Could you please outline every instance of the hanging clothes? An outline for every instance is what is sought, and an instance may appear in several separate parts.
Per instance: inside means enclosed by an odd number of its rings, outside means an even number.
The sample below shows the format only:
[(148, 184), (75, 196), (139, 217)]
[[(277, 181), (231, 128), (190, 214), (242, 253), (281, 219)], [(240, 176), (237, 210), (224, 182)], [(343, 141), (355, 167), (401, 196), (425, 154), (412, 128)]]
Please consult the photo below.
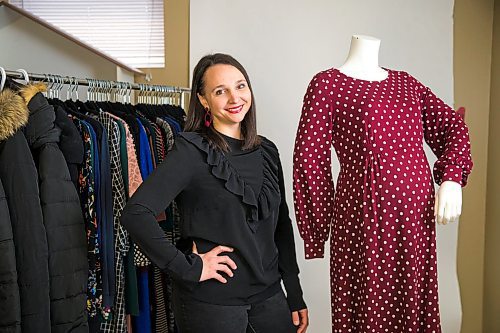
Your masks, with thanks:
[(28, 164), (21, 163), (23, 154), (26, 161), (29, 150), (24, 137), (19, 130), (28, 122), (28, 112), (21, 98), (9, 89), (0, 92), (0, 255), (0, 282), (2, 286), (0, 290), (0, 314), (0, 331), (21, 332), (21, 301), (17, 270), (15, 240), (13, 230), (17, 227), (13, 224), (18, 221), (17, 214), (14, 210), (12, 220), (10, 210), (16, 208), (11, 201), (10, 208), (8, 195), (14, 193), (14, 188), (18, 188), (19, 184), (13, 184), (14, 172), (29, 181), (34, 174)]
[(78, 188), (78, 167), (83, 163), (84, 155), (84, 144), (79, 132), (75, 125), (61, 107), (55, 107), (54, 111), (56, 115), (55, 123), (57, 127), (61, 129), (61, 134), (59, 142), (59, 147), (63, 154), (69, 170), (71, 178), (76, 188)]
[(125, 186), (124, 185), (120, 149), (120, 128), (113, 118), (108, 114), (104, 112), (100, 112), (98, 119), (104, 126), (106, 130), (110, 156), (111, 179), (113, 199), (113, 220), (115, 240), (115, 267), (116, 291), (112, 318), (101, 326), (102, 332), (124, 332), (126, 328), (125, 297), (125, 281), (124, 256), (127, 254), (129, 245), (128, 240), (128, 234), (124, 229), (119, 222), (120, 217), (126, 202)]
[(103, 272), (103, 306), (102, 313), (104, 320), (108, 320), (113, 306), (116, 292), (115, 277), (115, 265), (114, 256), (115, 250), (114, 241), (113, 198), (109, 146), (107, 139), (108, 133), (101, 123), (94, 121), (95, 125), (91, 123), (98, 136), (100, 151), (99, 167), (101, 176), (99, 185), (100, 195), (101, 209), (100, 213), (101, 217), (101, 236)]
[[(139, 139), (139, 145), (138, 149), (139, 153), (139, 167), (141, 174), (142, 179), (145, 180), (150, 173), (151, 173), (153, 169), (151, 153), (148, 137), (144, 128), (138, 117), (136, 121), (138, 125)], [(134, 258), (136, 266), (142, 267), (149, 266), (151, 262), (148, 257), (144, 254), (142, 252), (138, 246), (134, 244)], [(142, 284), (143, 286), (148, 285), (146, 284)]]
[(0, 298), (2, 302), (0, 306), (0, 312), (2, 315), (0, 318), (0, 331), (20, 332), (20, 320), (21, 322), (19, 289), (17, 282), (17, 275), (15, 253), (15, 247), (9, 210), (3, 184), (0, 179), (0, 270), (0, 283), (2, 287), (0, 290)]
[[(153, 331), (175, 332), (171, 308), (171, 279), (150, 263), (149, 258), (144, 257), (145, 267), (139, 268), (133, 264), (133, 245), (119, 221), (125, 203), (147, 176), (162, 162), (173, 143), (173, 136), (180, 132), (185, 118), (184, 112), (180, 107), (144, 105), (140, 107), (129, 104), (51, 100), (49, 105), (43, 95), (44, 85), (29, 85), (25, 87), (9, 79), (6, 89), (0, 93), (0, 258), (0, 299), (0, 329), (15, 332), (128, 332), (132, 327), (129, 315), (140, 315), (142, 310), (143, 317), (132, 316), (132, 321), (141, 324), (144, 332)], [(167, 236), (174, 242), (178, 237), (178, 217), (173, 206), (158, 215), (157, 220)]]
[[(172, 285), (171, 278), (160, 272), (130, 239), (128, 235), (119, 222), (121, 212), (130, 195), (134, 193), (142, 182), (163, 160), (172, 147), (176, 131), (180, 131), (181, 125), (175, 119), (184, 119), (178, 112), (185, 113), (179, 108), (173, 108), (174, 114), (169, 113), (170, 107), (161, 106), (143, 105), (149, 113), (143, 114), (141, 109), (128, 104), (101, 102), (60, 101), (55, 99), (50, 102), (57, 106), (57, 112), (65, 113), (77, 129), (84, 151), (81, 163), (78, 167), (78, 190), (85, 219), (87, 254), (89, 265), (87, 308), (89, 315), (89, 332), (175, 332), (175, 324), (171, 303)], [(167, 215), (164, 211), (157, 216), (157, 221), (174, 243), (179, 237), (178, 218), (170, 206)], [(105, 302), (112, 292), (114, 296), (111, 304)], [(111, 263), (114, 268), (113, 272), (109, 269)], [(113, 254), (112, 263), (108, 256)], [(109, 250), (112, 243), (113, 251)], [(112, 214), (108, 211), (111, 206)], [(111, 216), (112, 223), (108, 224)]]
[(24, 86), (20, 92), (28, 106), (30, 114), (28, 123), (24, 129), (25, 134), (37, 167), (40, 192), (40, 200), (45, 230), (47, 235), (50, 290), (50, 312), (51, 332), (88, 332), (87, 318), (85, 310), (86, 298), (86, 286), (88, 267), (86, 252), (87, 243), (85, 237), (83, 217), (76, 188), (71, 180), (65, 159), (58, 145), (60, 139), (61, 131), (55, 124), (55, 115), (53, 107), (49, 104), (41, 92), (46, 90), (43, 84)]
[(73, 118), (78, 130), (82, 135), (84, 146), (84, 162), (79, 169), (79, 192), (82, 210), (84, 214), (85, 225), (87, 238), (87, 257), (89, 265), (87, 287), (87, 311), (89, 316), (92, 320), (88, 320), (95, 326), (93, 318), (96, 318), (102, 307), (102, 271), (100, 253), (100, 242), (98, 230), (95, 184), (96, 178), (96, 164), (93, 158), (96, 156), (97, 146), (95, 140), (95, 134), (93, 134), (91, 126), (85, 121)]
[[(97, 330), (101, 323), (110, 320), (116, 292), (115, 257), (113, 222), (113, 200), (111, 172), (109, 148), (106, 129), (99, 121), (92, 117), (83, 113), (78, 109), (78, 105), (71, 101), (63, 102), (55, 99), (50, 102), (56, 104), (77, 119), (83, 120), (88, 129), (93, 147), (92, 164), (93, 175), (96, 223), (98, 228), (96, 228), (98, 243), (98, 255), (96, 258), (99, 262), (98, 267), (100, 271), (100, 279), (96, 282), (97, 286), (96, 293), (100, 295), (98, 299), (90, 298), (98, 306), (99, 313), (97, 318), (91, 315), (89, 320), (92, 326), (92, 330)], [(94, 222), (90, 221), (86, 221), (86, 225), (89, 226)], [(93, 283), (89, 273), (89, 284)], [(92, 114), (92, 109), (88, 108), (89, 114)], [(79, 170), (81, 175), (83, 170)]]
[(15, 248), (15, 258), (20, 301), (20, 308), (15, 306), (16, 300), (12, 309), (7, 309), (14, 321), (8, 324), (19, 330), (16, 312), (20, 312), (21, 319), (20, 324), (21, 331), (27, 333), (36, 332), (47, 333), (51, 331), (50, 314), (49, 277), (47, 236), (44, 224), (39, 191), (37, 170), (29, 146), (21, 128), (27, 124), (29, 112), (22, 97), (10, 89), (5, 89), (0, 94), (0, 111), (3, 121), (1, 136), (5, 138), (1, 143), (0, 150), (0, 179), (3, 185), (9, 211)]
[[(145, 271), (140, 272), (138, 278), (143, 281), (139, 290), (139, 299), (145, 304), (144, 300), (147, 295), (150, 295), (151, 313), (146, 320), (151, 320), (151, 324), (143, 324), (145, 318), (139, 319), (140, 327), (147, 327), (152, 326), (154, 332), (164, 331), (167, 326), (166, 332), (174, 332), (175, 323), (171, 304), (172, 282), (170, 278), (164, 274), (158, 275), (159, 270), (154, 266), (149, 266), (147, 279), (148, 283), (146, 286), (146, 276)], [(147, 118), (142, 114), (144, 110), (140, 110), (137, 124), (139, 131), (139, 138), (140, 142), (137, 151), (141, 150), (140, 144), (142, 143), (142, 153), (151, 152), (148, 156), (141, 155), (147, 159), (142, 163), (143, 169), (148, 170), (149, 158), (153, 167), (159, 165), (168, 151), (173, 146), (173, 131), (171, 125), (162, 119), (166, 124), (165, 128), (155, 125), (164, 110), (163, 106), (148, 106)], [(165, 234), (174, 242), (179, 238), (180, 232), (174, 233), (173, 213), (170, 217), (170, 226), (168, 226), (168, 214), (161, 212), (156, 218), (158, 223), (164, 228)], [(164, 138), (170, 136), (170, 144)], [(143, 289), (147, 287), (149, 292), (145, 293)], [(175, 229), (178, 230), (178, 220), (177, 220)], [(145, 143), (149, 144), (149, 149), (143, 144)]]

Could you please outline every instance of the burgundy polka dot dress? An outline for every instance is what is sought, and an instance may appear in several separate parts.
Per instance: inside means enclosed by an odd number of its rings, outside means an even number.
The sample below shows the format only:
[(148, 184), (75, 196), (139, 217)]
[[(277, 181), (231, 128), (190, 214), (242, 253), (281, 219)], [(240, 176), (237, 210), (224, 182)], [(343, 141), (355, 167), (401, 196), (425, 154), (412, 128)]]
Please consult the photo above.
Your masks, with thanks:
[[(434, 210), (434, 190), (430, 168), (423, 147), (424, 138), (438, 158), (434, 166), (434, 179), (439, 185), (444, 181), (455, 181), (464, 186), (472, 167), (468, 130), (461, 117), (417, 80), (405, 72), (388, 70), (388, 77), (381, 81), (369, 81), (351, 78), (336, 69), (329, 69), (314, 76), (306, 92), (295, 144), (294, 159), (294, 198), (298, 226), (305, 245), (306, 258), (323, 258), (324, 244), (330, 235), (332, 332), (441, 332), (438, 300)], [(340, 164), (340, 171), (335, 191), (331, 171), (331, 146), (335, 148)]]

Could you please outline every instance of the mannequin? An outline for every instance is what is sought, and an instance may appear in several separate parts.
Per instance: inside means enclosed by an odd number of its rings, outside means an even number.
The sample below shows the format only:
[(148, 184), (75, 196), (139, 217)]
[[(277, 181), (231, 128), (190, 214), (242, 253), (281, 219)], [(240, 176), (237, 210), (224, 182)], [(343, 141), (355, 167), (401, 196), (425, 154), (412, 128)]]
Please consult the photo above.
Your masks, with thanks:
[[(461, 187), (466, 185), (472, 166), (468, 129), (462, 118), (427, 87), (407, 72), (383, 68), (378, 65), (379, 40), (373, 37), (354, 35), (347, 59), (341, 67), (327, 69), (315, 74), (306, 91), (294, 149), (294, 198), (298, 229), (303, 240), (306, 259), (323, 258), (326, 240), (330, 242), (330, 264), (332, 323), (332, 332), (407, 332), (438, 333), (442, 332), (438, 292), (436, 241), (436, 223), (445, 224), (458, 220), (461, 209)], [(334, 185), (331, 167), (331, 154), (333, 148), (340, 164), (339, 174)], [(431, 171), (424, 147), (424, 140), (438, 158)], [(436, 194), (433, 181), (440, 185)]]
[[(353, 78), (370, 81), (381, 81), (386, 79), (388, 75), (387, 71), (380, 67), (378, 61), (381, 40), (370, 36), (360, 35), (352, 35), (350, 49), (346, 60), (343, 65), (338, 68), (340, 72)], [(457, 222), (461, 214), (462, 202), (462, 189), (459, 183), (451, 181), (444, 181), (441, 185), (436, 195), (434, 214), (437, 223), (445, 225), (451, 222)]]
[(359, 79), (373, 81), (381, 81), (387, 78), (388, 74), (387, 71), (380, 67), (378, 61), (379, 57), (380, 39), (368, 36), (358, 35), (352, 35), (350, 49), (346, 60), (343, 65), (338, 68), (342, 73), (348, 76)]

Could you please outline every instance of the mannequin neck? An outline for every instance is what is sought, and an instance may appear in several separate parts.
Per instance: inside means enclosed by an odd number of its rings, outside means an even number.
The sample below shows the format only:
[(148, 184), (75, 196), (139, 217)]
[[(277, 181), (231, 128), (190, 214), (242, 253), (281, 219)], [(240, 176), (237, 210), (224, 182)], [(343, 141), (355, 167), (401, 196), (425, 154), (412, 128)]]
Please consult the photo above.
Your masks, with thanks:
[(367, 80), (384, 80), (387, 76), (387, 72), (379, 66), (378, 60), (380, 45), (380, 39), (368, 36), (358, 35), (352, 35), (351, 44), (348, 56), (344, 64), (338, 68), (343, 73), (352, 77)]

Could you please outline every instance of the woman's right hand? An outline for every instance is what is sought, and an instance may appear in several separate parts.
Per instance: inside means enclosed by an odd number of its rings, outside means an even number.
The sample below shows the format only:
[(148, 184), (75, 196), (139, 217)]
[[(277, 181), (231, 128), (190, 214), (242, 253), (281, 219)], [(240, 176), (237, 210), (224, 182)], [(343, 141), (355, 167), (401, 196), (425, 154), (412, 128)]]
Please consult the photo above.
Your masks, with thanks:
[(200, 278), (200, 282), (211, 279), (215, 279), (222, 283), (227, 283), (227, 279), (218, 272), (225, 272), (229, 277), (233, 277), (233, 270), (237, 269), (236, 265), (232, 259), (225, 255), (223, 257), (218, 255), (224, 252), (233, 252), (232, 248), (226, 246), (220, 245), (214, 248), (210, 251), (206, 253), (202, 254), (198, 253), (196, 245), (194, 241), (193, 242), (192, 252), (200, 256), (202, 260), (203, 264), (202, 273)]

